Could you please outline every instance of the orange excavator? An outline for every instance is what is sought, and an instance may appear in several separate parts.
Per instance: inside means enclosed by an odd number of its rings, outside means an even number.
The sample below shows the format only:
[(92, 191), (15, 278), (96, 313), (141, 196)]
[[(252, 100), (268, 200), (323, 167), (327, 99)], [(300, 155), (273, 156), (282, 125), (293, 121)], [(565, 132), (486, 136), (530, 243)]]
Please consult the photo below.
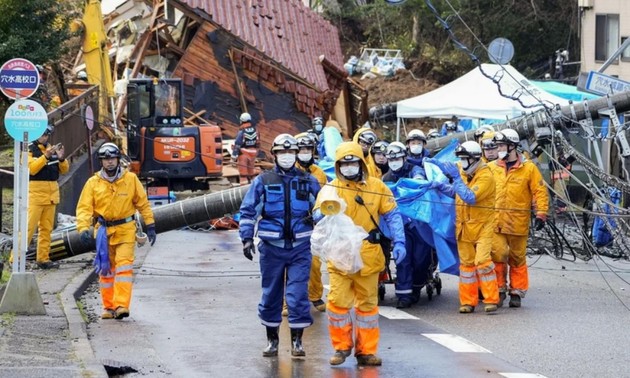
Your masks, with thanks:
[(150, 179), (152, 186), (168, 186), (170, 190), (180, 191), (185, 190), (204, 190), (208, 188), (207, 178), (222, 177), (222, 140), (220, 127), (214, 125), (184, 126), (183, 109), (183, 82), (179, 79), (131, 79), (127, 86), (127, 154), (131, 160), (131, 169), (142, 178)]

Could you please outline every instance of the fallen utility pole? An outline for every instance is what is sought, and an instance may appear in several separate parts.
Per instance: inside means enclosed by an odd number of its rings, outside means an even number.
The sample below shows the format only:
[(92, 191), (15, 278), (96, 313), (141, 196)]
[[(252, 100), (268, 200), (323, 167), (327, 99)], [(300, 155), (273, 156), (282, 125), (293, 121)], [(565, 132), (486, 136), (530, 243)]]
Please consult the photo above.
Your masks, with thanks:
[[(577, 123), (583, 120), (592, 120), (600, 118), (605, 114), (601, 112), (605, 112), (612, 108), (619, 114), (630, 110), (630, 92), (624, 92), (610, 96), (576, 103), (554, 109), (550, 111), (541, 110), (536, 112), (512, 119), (500, 124), (492, 125), (495, 130), (499, 130), (509, 128), (515, 129), (523, 139), (536, 138), (536, 132), (538, 128), (543, 128), (547, 129), (551, 126), (556, 129), (560, 129), (573, 121)], [(458, 133), (443, 137), (427, 141), (427, 148), (431, 151), (439, 150), (447, 146), (454, 138), (461, 142), (474, 140), (474, 134), (475, 130), (470, 130), (462, 133)]]
[[(180, 201), (157, 207), (153, 209), (157, 234), (161, 233), (222, 217), (228, 214), (237, 212), (250, 185), (246, 185)], [(74, 256), (95, 250), (95, 241), (87, 245), (80, 240), (80, 236), (75, 227), (70, 227), (66, 229), (52, 233), (50, 258), (54, 261)]]

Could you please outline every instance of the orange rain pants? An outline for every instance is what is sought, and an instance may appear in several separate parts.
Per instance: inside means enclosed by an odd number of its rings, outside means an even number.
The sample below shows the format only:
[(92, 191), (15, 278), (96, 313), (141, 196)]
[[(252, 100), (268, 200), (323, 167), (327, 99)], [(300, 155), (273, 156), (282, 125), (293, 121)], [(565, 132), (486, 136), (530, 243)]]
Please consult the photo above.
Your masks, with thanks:
[(239, 174), (239, 178), (240, 184), (246, 184), (251, 183), (254, 173), (255, 164), (254, 164), (257, 153), (257, 148), (241, 148), (240, 153), (237, 159), (237, 163)]
[(525, 297), (529, 285), (528, 276), (528, 270), (526, 260), (527, 235), (512, 235), (499, 233), (495, 233), (493, 241), (493, 247), (492, 258), (495, 263), (495, 269), (497, 276), (497, 281), (500, 291), (504, 292), (508, 291), (508, 285), (507, 278), (509, 265), (509, 293), (518, 295), (521, 297)]
[(478, 291), (480, 288), (484, 298), (483, 302), (487, 304), (497, 304), (499, 301), (499, 294), (496, 275), (494, 269), (494, 264), (491, 259), (491, 239), (481, 237), (477, 243), (458, 241), (458, 248), (460, 260), (460, 272), (459, 293), (461, 305), (470, 305), (474, 307), (478, 304)]
[[(329, 332), (333, 348), (337, 350), (350, 350), (355, 346), (355, 355), (376, 355), (380, 336), (378, 304), (378, 272), (363, 276), (359, 273), (347, 275), (334, 270), (329, 270), (330, 276), (330, 290), (328, 297), (327, 309), (329, 324)], [(353, 326), (350, 311), (351, 306), (355, 306), (356, 322), (354, 326), (354, 344), (353, 341)]]
[(130, 303), (132, 294), (134, 253), (134, 243), (124, 243), (113, 245), (109, 244), (109, 254), (111, 270), (111, 274), (106, 276), (101, 275), (99, 279), (100, 285), (100, 291), (104, 309), (114, 310), (120, 307), (130, 308)]

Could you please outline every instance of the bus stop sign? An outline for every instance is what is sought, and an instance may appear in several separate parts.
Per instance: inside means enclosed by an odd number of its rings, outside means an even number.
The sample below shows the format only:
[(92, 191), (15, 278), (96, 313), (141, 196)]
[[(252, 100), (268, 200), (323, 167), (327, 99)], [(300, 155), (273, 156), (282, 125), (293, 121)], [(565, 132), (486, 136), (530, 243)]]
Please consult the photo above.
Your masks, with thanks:
[(33, 95), (37, 90), (40, 84), (39, 72), (36, 66), (31, 62), (25, 59), (19, 58), (14, 58), (4, 63), (0, 68), (0, 90), (8, 97), (15, 100), (20, 98), (24, 99)]
[(46, 129), (48, 124), (48, 117), (44, 108), (38, 103), (32, 100), (18, 100), (11, 105), (6, 112), (4, 120), (7, 133), (16, 141), (23, 141), (24, 132), (28, 132), (28, 141), (30, 142), (35, 140), (42, 136)]

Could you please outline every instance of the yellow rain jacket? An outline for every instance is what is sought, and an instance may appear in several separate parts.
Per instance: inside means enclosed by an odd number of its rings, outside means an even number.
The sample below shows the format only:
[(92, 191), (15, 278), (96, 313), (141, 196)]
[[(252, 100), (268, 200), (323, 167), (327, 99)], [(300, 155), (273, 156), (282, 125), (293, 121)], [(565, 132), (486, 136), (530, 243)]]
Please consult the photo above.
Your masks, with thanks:
[[(337, 177), (329, 184), (336, 188), (337, 193), (347, 204), (345, 214), (352, 218), (355, 224), (362, 227), (367, 233), (376, 227), (370, 217), (370, 213), (378, 225), (380, 216), (394, 210), (397, 206), (391, 190), (380, 180), (369, 175), (360, 145), (354, 142), (345, 142), (340, 144), (336, 151), (335, 162), (335, 171)], [(384, 266), (384, 256), (380, 244), (373, 244), (364, 239), (362, 246), (361, 255), (364, 265), (359, 274), (365, 276), (381, 272)], [(345, 180), (339, 170), (339, 162), (345, 155), (359, 156), (364, 178), (358, 182)], [(365, 206), (359, 204), (354, 200), (358, 193), (363, 199)], [(345, 275), (328, 262), (328, 269)], [(322, 203), (319, 196), (313, 209), (318, 209)]]
[[(113, 221), (127, 218), (135, 214), (138, 209), (146, 225), (155, 223), (152, 211), (144, 188), (135, 174), (124, 170), (120, 178), (111, 183), (101, 177), (101, 171), (96, 172), (86, 183), (83, 189), (77, 205), (77, 229), (79, 233), (88, 229), (92, 224), (92, 219), (101, 216), (107, 221)], [(135, 242), (136, 224), (134, 221), (107, 228), (107, 234), (110, 245)], [(101, 226), (97, 223), (95, 229)]]
[(308, 172), (317, 180), (320, 185), (320, 188), (323, 188), (326, 183), (328, 182), (327, 177), (325, 173), (322, 168), (314, 164), (310, 165), (308, 169), (305, 169), (301, 164), (297, 163), (296, 162), (296, 167), (302, 171)]
[[(374, 178), (381, 179), (382, 177), (382, 173), (380, 169), (376, 164), (371, 154), (368, 153), (367, 157), (364, 157), (365, 162), (368, 170), (369, 176)], [(364, 131), (372, 129), (366, 128), (359, 128), (355, 133), (353, 137), (353, 142), (358, 144), (359, 140), (359, 137)]]
[(456, 236), (457, 240), (473, 243), (475, 243), (482, 237), (486, 237), (491, 238), (493, 234), (495, 194), (496, 189), (495, 182), (492, 171), (487, 165), (480, 163), (481, 165), (470, 180), (468, 175), (461, 170), (460, 173), (465, 184), (474, 192), (476, 201), (475, 205), (468, 205), (458, 196), (456, 196)]
[(511, 235), (527, 235), (529, 231), (532, 203), (535, 203), (536, 214), (546, 217), (549, 206), (549, 196), (542, 176), (535, 164), (519, 155), (516, 164), (507, 172), (505, 161), (499, 159), (489, 164), (497, 166), (492, 168), (496, 185), (496, 210), (495, 214), (496, 224), (495, 232)]
[[(33, 205), (45, 205), (58, 204), (60, 200), (59, 186), (57, 180), (47, 181), (43, 181), (29, 180), (29, 203)], [(33, 176), (39, 173), (47, 166), (48, 160), (43, 154), (47, 147), (41, 144), (38, 144), (39, 149), (42, 153), (42, 155), (37, 158), (33, 157), (33, 153), (29, 152), (28, 165), (30, 175)], [(58, 166), (59, 174), (66, 174), (69, 170), (69, 162), (65, 160), (63, 161), (59, 161)]]

